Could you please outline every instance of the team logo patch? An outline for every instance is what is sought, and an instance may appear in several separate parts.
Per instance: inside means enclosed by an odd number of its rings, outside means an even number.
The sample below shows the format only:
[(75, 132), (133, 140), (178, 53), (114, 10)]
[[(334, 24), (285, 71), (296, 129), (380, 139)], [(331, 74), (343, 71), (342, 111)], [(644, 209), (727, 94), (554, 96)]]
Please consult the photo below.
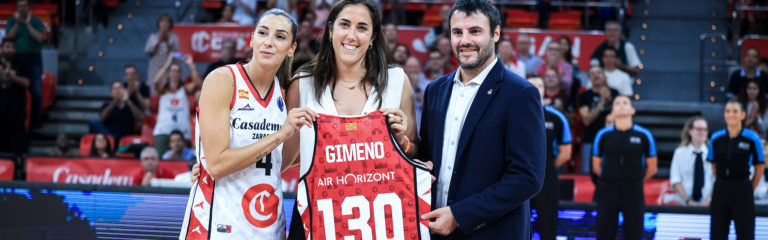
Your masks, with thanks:
[(283, 112), (284, 110), (284, 102), (281, 96), (279, 97), (278, 97), (277, 101), (277, 105), (280, 111)]
[(549, 121), (545, 122), (545, 128), (548, 129), (554, 129), (554, 123), (552, 122), (547, 122)]
[(238, 98), (243, 99), (249, 99), (249, 95), (247, 91), (243, 90), (238, 90)]
[(739, 142), (738, 144), (738, 148), (742, 149), (743, 150), (749, 150), (750, 146), (749, 143), (745, 142)]
[(227, 233), (231, 233), (231, 225), (226, 225), (218, 224), (217, 227), (217, 232)]
[(274, 224), (277, 218), (280, 199), (275, 193), (275, 189), (269, 184), (258, 184), (248, 189), (244, 195), (242, 201), (242, 207), (243, 213), (248, 222), (254, 226), (260, 228), (265, 228)]
[(248, 105), (250, 104), (247, 104), (243, 107), (236, 110), (241, 111), (252, 111), (255, 109), (253, 108), (252, 108)]
[(174, 98), (174, 99), (171, 100), (171, 105), (174, 106), (178, 106), (180, 102), (179, 99)]
[(345, 123), (345, 128), (348, 132), (349, 131), (357, 130), (357, 123), (353, 122), (351, 123)]
[(630, 137), (630, 143), (635, 144), (639, 144), (641, 143), (641, 139), (640, 137), (632, 136), (634, 137)]

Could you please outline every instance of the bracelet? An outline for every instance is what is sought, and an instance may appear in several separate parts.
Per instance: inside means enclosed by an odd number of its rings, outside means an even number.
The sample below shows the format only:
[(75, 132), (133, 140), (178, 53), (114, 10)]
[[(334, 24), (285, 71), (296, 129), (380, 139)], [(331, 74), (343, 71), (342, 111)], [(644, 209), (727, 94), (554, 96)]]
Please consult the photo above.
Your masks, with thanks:
[(405, 136), (403, 136), (406, 142), (406, 146), (404, 150), (403, 149), (404, 153), (407, 153), (410, 148), (411, 143), (410, 142), (409, 138), (408, 137), (404, 135)]

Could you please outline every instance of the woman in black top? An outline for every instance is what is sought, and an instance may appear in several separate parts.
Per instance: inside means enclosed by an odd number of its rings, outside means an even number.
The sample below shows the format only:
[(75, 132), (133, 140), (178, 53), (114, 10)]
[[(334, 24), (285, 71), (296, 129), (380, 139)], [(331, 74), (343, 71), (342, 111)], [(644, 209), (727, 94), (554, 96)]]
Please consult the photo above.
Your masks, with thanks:
[[(738, 239), (754, 239), (755, 223), (755, 210), (753, 192), (759, 182), (764, 170), (764, 159), (761, 141), (757, 133), (742, 126), (746, 115), (744, 107), (739, 101), (731, 100), (726, 103), (724, 116), (727, 128), (714, 132), (711, 138), (707, 161), (713, 162), (713, 171), (716, 176), (711, 205), (710, 239), (728, 239), (730, 221), (734, 220), (735, 229)], [(754, 177), (750, 180), (750, 169), (754, 164), (755, 170)]]

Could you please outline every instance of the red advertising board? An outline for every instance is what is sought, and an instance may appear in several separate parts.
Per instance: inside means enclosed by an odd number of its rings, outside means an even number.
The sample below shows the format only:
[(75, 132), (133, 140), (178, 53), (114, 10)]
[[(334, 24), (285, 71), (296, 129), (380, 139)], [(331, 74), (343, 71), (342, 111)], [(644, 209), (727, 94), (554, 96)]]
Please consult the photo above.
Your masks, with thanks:
[(768, 36), (762, 35), (749, 35), (744, 37), (741, 41), (741, 49), (742, 63), (747, 49), (752, 48), (756, 48), (760, 54), (760, 58), (768, 58)]
[(13, 180), (14, 170), (14, 164), (12, 160), (8, 159), (0, 159), (0, 180)]
[[(235, 39), (237, 43), (238, 57), (242, 57), (244, 50), (248, 47), (253, 27), (249, 26), (233, 26), (186, 24), (179, 24), (174, 26), (173, 32), (178, 35), (180, 43), (180, 52), (191, 53), (196, 61), (216, 61), (220, 59), (221, 41), (227, 38)], [(536, 56), (543, 56), (545, 52), (545, 46), (551, 41), (556, 40), (561, 36), (567, 36), (571, 39), (573, 56), (578, 60), (580, 70), (585, 71), (589, 66), (589, 58), (594, 50), (606, 39), (600, 31), (549, 31), (506, 29), (502, 32), (515, 42), (517, 35), (522, 32), (528, 33), (532, 38), (532, 50)], [(429, 46), (425, 44), (425, 38), (429, 32), (430, 28), (424, 27), (411, 27), (403, 26), (398, 28), (398, 42), (408, 45), (411, 49), (411, 54), (417, 57), (424, 63)], [(314, 33), (322, 34), (322, 30), (316, 28)]]
[(176, 24), (172, 30), (179, 38), (179, 51), (186, 53), (192, 53), (195, 61), (217, 61), (221, 58), (220, 53), (222, 41), (228, 38), (234, 39), (237, 43), (238, 57), (241, 58), (244, 51), (249, 45), (252, 31), (255, 29), (251, 26), (227, 26), (217, 25), (195, 24)]
[(289, 168), (284, 172), (281, 175), (283, 182), (283, 186), (282, 187), (284, 192), (296, 192), (299, 180), (299, 170), (300, 172), (299, 166), (295, 166), (290, 168)]
[[(74, 158), (36, 157), (28, 157), (26, 169), (27, 177), (27, 181), (84, 184), (111, 185), (132, 185), (134, 176), (138, 172), (143, 169), (139, 160), (127, 159)], [(187, 161), (160, 161), (158, 165), (171, 171), (175, 174), (183, 173), (189, 170)]]

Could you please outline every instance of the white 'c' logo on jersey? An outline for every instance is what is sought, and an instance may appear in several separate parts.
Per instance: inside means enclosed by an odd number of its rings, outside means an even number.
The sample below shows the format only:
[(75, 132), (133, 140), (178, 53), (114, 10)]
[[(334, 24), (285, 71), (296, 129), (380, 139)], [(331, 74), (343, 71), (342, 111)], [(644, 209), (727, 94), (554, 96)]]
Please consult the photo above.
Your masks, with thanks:
[(256, 227), (265, 228), (274, 224), (277, 218), (280, 198), (274, 193), (274, 188), (268, 184), (258, 184), (248, 189), (244, 195), (242, 200), (243, 214), (250, 223)]

